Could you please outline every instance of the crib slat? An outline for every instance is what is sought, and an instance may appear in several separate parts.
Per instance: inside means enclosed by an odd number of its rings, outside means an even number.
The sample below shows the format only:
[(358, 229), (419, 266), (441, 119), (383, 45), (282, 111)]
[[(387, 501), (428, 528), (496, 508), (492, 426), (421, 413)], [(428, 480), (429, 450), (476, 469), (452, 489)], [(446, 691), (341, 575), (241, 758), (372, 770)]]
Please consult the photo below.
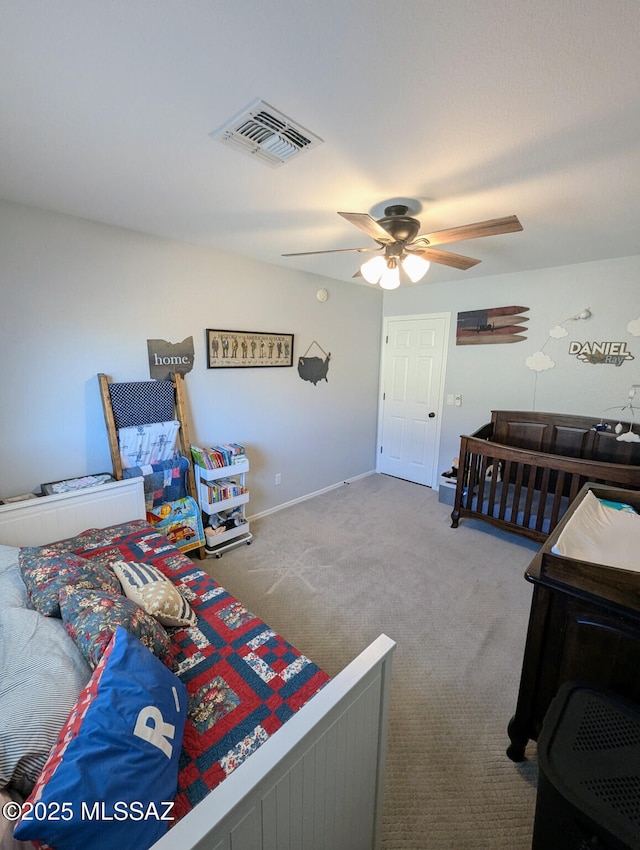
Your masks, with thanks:
[(516, 465), (517, 469), (516, 478), (512, 503), (512, 509), (511, 522), (517, 522), (523, 480), (524, 468), (523, 464), (518, 462)]
[(506, 514), (507, 500), (511, 479), (511, 467), (512, 465), (510, 460), (506, 460), (503, 464), (502, 475), (502, 490), (499, 513), (499, 519), (504, 520)]
[(523, 477), (523, 482), (526, 494), (523, 521), (524, 528), (529, 528), (532, 508), (535, 491), (535, 468), (526, 463), (525, 466), (526, 473)]
[[(462, 487), (461, 496), (461, 507), (467, 509), (471, 509), (471, 496), (473, 469), (476, 461), (475, 454), (465, 450), (463, 454), (459, 459), (458, 476), (458, 483), (457, 485), (459, 492)], [(463, 447), (467, 446), (463, 437)]]
[[(492, 457), (487, 457), (484, 467), (484, 481), (490, 480), (488, 504), (488, 512), (490, 516), (493, 516), (494, 512), (497, 483), (497, 476), (496, 472), (497, 468), (497, 461)], [(489, 468), (491, 468), (491, 478), (487, 479)]]
[(473, 500), (476, 486), (480, 478), (480, 474), (479, 472), (482, 460), (482, 457), (480, 453), (476, 452), (473, 456), (472, 474), (471, 474), (468, 485), (468, 505), (471, 510), (473, 507)]
[(547, 499), (549, 490), (550, 468), (546, 467), (543, 472), (542, 479), (539, 491), (539, 501), (537, 511), (536, 531), (542, 532), (544, 523)]
[(487, 463), (486, 456), (482, 456), (478, 472), (478, 487), (477, 506), (479, 511), (484, 512), (482, 506), (484, 503), (484, 496), (486, 477), (485, 478)]
[(469, 454), (464, 482), (465, 505), (467, 509), (472, 509), (472, 503), (473, 483), (476, 477), (476, 467), (478, 460), (476, 453), (473, 452)]
[(570, 473), (570, 479), (571, 481), (569, 491), (569, 501), (572, 502), (575, 498), (582, 485), (581, 480), (582, 476), (577, 473)]
[(549, 532), (553, 529), (559, 521), (560, 511), (562, 502), (565, 478), (565, 472), (561, 470), (558, 472), (554, 494), (550, 519)]

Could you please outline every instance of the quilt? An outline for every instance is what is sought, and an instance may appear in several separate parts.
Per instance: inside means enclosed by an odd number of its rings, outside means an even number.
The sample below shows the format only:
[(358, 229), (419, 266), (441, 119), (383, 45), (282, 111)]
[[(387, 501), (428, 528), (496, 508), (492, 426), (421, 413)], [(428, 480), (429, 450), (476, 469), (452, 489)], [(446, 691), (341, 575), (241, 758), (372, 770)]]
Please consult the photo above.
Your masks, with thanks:
[(172, 581), (197, 614), (196, 626), (169, 630), (172, 641), (169, 663), (187, 688), (189, 709), (184, 735), (174, 813), (177, 819), (181, 818), (275, 732), (328, 681), (329, 676), (257, 617), (143, 519), (105, 529), (92, 529), (54, 546), (93, 559), (136, 561), (152, 564)]
[(123, 469), (123, 478), (143, 477), (146, 510), (150, 510), (165, 503), (185, 497), (187, 493), (186, 477), (190, 464), (187, 458), (176, 455), (172, 458), (153, 464), (131, 467)]

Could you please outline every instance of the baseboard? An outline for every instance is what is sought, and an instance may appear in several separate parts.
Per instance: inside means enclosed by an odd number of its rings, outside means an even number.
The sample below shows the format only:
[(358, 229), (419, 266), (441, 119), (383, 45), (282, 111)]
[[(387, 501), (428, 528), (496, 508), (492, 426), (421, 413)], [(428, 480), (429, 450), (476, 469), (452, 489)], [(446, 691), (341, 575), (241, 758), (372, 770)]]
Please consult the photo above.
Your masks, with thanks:
[(318, 490), (281, 504), (268, 509), (248, 517), (250, 521), (256, 520), (297, 504), (320, 495), (331, 491), (350, 483), (377, 473), (376, 470), (369, 471)]

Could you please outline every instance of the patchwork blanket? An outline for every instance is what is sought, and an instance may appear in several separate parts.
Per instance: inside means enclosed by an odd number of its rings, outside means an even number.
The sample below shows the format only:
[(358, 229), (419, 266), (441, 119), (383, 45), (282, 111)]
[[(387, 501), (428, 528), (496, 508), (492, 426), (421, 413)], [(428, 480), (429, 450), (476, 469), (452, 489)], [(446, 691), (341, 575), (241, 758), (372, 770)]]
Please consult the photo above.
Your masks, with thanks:
[(140, 466), (136, 466), (123, 469), (123, 478), (144, 477), (144, 484), (145, 504), (148, 511), (165, 503), (173, 501), (187, 496), (186, 477), (190, 464), (187, 458), (176, 455), (171, 458), (157, 463)]
[(174, 815), (181, 818), (276, 731), (329, 680), (328, 675), (259, 619), (145, 521), (139, 520), (105, 529), (93, 529), (55, 545), (64, 550), (95, 559), (137, 561), (153, 565), (170, 578), (197, 614), (197, 626), (168, 630), (172, 638), (171, 659), (174, 670), (188, 689), (189, 709), (183, 742)]

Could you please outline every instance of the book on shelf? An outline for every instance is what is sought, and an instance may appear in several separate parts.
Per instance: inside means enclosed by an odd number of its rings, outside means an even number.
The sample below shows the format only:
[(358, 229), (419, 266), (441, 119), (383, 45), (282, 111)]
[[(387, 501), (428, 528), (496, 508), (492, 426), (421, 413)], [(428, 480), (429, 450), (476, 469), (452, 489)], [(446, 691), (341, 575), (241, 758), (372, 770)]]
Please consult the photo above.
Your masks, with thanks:
[(236, 443), (226, 443), (210, 447), (199, 447), (191, 444), (191, 453), (194, 463), (198, 466), (208, 469), (216, 469), (234, 465), (246, 461), (246, 455), (244, 446)]
[(200, 481), (207, 486), (208, 496), (208, 503), (211, 504), (235, 498), (246, 493), (247, 491), (246, 487), (229, 478), (222, 478), (212, 482)]

